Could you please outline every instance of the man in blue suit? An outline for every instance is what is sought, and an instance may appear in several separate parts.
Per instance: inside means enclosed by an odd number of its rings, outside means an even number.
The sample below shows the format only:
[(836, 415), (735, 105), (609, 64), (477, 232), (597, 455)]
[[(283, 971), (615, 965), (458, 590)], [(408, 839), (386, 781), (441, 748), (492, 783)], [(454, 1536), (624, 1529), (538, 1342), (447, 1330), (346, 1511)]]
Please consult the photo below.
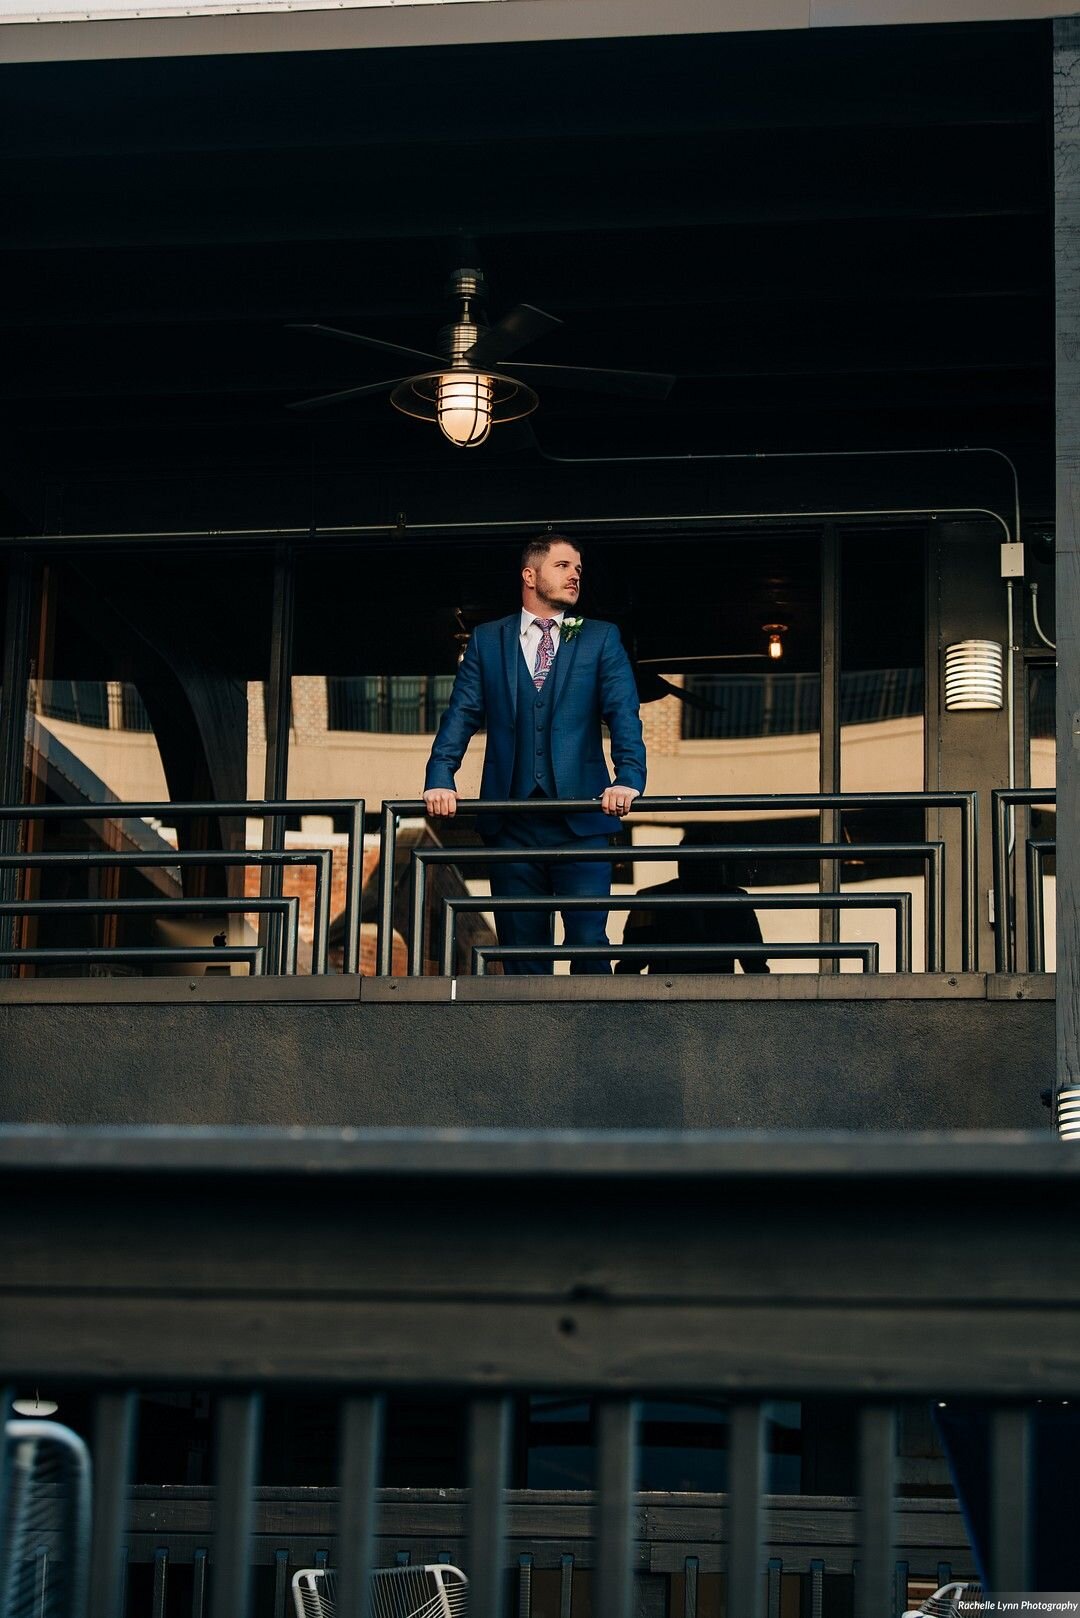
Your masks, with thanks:
[[(635, 679), (614, 624), (576, 617), (582, 574), (581, 553), (569, 539), (551, 534), (528, 543), (521, 558), (522, 606), (519, 613), (478, 627), (470, 640), (428, 762), (424, 796), (429, 815), (452, 816), (458, 807), (454, 779), (472, 735), (486, 726), (487, 742), (480, 797), (495, 800), (539, 798), (598, 799), (596, 810), (562, 816), (551, 813), (480, 816), (479, 830), (490, 847), (521, 849), (523, 861), (491, 864), (492, 895), (608, 896), (612, 868), (608, 860), (548, 862), (527, 859), (530, 851), (553, 847), (604, 848), (610, 840), (610, 817), (623, 817), (645, 786), (646, 764)], [(549, 938), (549, 913), (537, 910), (497, 914), (499, 938), (504, 945), (545, 945)], [(607, 944), (604, 911), (567, 911), (564, 922), (567, 946)], [(504, 963), (507, 972), (550, 972), (551, 963), (525, 959)], [(617, 780), (611, 784), (602, 746), (601, 721), (607, 723)], [(610, 961), (595, 959), (572, 962), (571, 971), (609, 973)]]

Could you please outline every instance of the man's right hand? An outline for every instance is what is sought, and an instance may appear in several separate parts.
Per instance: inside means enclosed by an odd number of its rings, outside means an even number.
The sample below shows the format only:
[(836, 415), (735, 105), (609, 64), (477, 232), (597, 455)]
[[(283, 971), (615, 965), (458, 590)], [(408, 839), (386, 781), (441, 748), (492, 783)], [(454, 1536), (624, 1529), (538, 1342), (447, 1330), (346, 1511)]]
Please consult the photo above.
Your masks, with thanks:
[(457, 793), (450, 789), (430, 789), (423, 793), (427, 814), (431, 816), (442, 817), (451, 817), (455, 815), (457, 806)]

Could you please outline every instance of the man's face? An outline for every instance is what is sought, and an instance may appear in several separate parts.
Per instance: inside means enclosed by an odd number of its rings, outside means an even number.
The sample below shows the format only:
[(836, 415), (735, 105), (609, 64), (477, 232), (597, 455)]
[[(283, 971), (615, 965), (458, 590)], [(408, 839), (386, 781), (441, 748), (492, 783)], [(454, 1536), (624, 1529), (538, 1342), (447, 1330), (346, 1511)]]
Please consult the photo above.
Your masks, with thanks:
[(536, 595), (545, 606), (555, 610), (572, 610), (577, 604), (580, 592), (582, 566), (580, 554), (572, 545), (564, 542), (554, 544), (534, 569), (525, 569), (523, 576), (527, 586), (531, 581)]

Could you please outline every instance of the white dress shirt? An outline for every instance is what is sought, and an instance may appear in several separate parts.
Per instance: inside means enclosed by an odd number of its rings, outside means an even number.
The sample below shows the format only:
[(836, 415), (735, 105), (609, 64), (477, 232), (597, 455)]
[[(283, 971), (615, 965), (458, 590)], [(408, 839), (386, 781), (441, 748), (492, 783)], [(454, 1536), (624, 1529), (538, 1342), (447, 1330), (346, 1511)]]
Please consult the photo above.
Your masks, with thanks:
[[(522, 608), (520, 626), (520, 645), (530, 676), (533, 674), (542, 633), (536, 621), (537, 615)], [(559, 651), (561, 624), (565, 613), (565, 609), (553, 614), (544, 614), (555, 619), (551, 632), (555, 653)]]

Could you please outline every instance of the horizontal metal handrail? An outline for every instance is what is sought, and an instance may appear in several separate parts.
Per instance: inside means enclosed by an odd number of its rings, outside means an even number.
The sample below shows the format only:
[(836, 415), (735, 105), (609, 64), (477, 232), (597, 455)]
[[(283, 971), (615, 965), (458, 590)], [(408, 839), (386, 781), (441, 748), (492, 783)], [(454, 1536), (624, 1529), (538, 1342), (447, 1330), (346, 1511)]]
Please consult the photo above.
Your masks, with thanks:
[[(850, 856), (854, 845), (860, 859), (902, 856), (923, 860), (926, 877), (925, 935), (927, 971), (939, 971), (944, 947), (944, 843), (936, 840), (919, 843), (848, 844), (844, 843), (783, 844), (723, 844), (723, 857), (741, 860), (769, 857), (797, 860), (843, 859)], [(424, 922), (426, 911), (426, 867), (432, 864), (488, 865), (494, 863), (521, 863), (523, 856), (519, 849), (451, 848), (414, 848), (412, 852), (409, 959), (409, 976), (423, 975)], [(543, 863), (620, 862), (630, 859), (643, 862), (698, 861), (715, 861), (719, 855), (716, 847), (694, 847), (684, 844), (656, 846), (589, 848), (574, 847), (528, 850), (528, 859)]]
[(354, 973), (359, 969), (360, 901), (363, 877), (363, 847), (365, 827), (365, 803), (363, 799), (215, 800), (105, 802), (78, 804), (32, 804), (0, 805), (0, 821), (111, 820), (154, 818), (170, 824), (178, 818), (242, 816), (246, 818), (282, 820), (287, 816), (330, 815), (347, 819), (343, 972)]
[[(594, 910), (619, 911), (683, 910), (690, 906), (707, 910), (744, 909), (758, 910), (887, 909), (895, 911), (896, 972), (909, 972), (912, 940), (911, 895), (905, 892), (862, 894), (741, 894), (620, 895), (615, 897), (556, 896), (447, 896), (443, 901), (443, 929), (439, 968), (443, 976), (454, 976), (456, 948), (456, 919), (459, 914), (529, 910), (560, 911)], [(667, 944), (652, 945), (653, 955), (668, 954)]]
[(1044, 804), (1056, 806), (1056, 788), (997, 788), (992, 790), (992, 844), (995, 950), (995, 967), (998, 972), (1011, 972), (1016, 970), (1013, 894), (1010, 872), (1010, 852), (1009, 819), (1011, 810), (1017, 807), (1031, 807)]
[[(878, 808), (908, 808), (954, 811), (960, 815), (961, 909), (961, 970), (975, 971), (979, 965), (977, 889), (978, 855), (978, 794), (973, 790), (958, 791), (839, 793), (748, 794), (715, 794), (637, 798), (628, 818), (655, 813), (774, 812), (808, 809), (821, 812), (831, 809), (855, 811)], [(378, 903), (378, 974), (388, 977), (392, 970), (395, 874), (398, 820), (403, 817), (427, 817), (427, 807), (421, 799), (384, 801), (382, 813)], [(597, 812), (599, 799), (569, 800), (541, 799), (515, 800), (458, 800), (457, 813), (471, 815)], [(927, 970), (938, 970), (944, 954), (944, 920), (935, 966), (930, 966), (931, 950), (927, 952)], [(844, 845), (846, 857), (865, 852), (867, 845)], [(637, 849), (621, 850), (623, 859), (638, 859)]]
[(39, 947), (0, 950), (0, 965), (37, 964), (232, 964), (247, 964), (252, 975), (263, 975), (264, 946), (211, 946), (142, 946), (110, 948), (105, 946)]
[(263, 850), (238, 852), (210, 851), (94, 851), (0, 854), (0, 869), (107, 868), (205, 866), (312, 866), (315, 872), (313, 916), (312, 975), (321, 975), (327, 972), (329, 928), (328, 903), (331, 874), (331, 850)]
[(157, 899), (62, 899), (0, 900), (0, 916), (8, 915), (17, 917), (141, 915), (167, 918), (184, 915), (270, 914), (280, 917), (285, 924), (282, 932), (278, 968), (281, 975), (295, 975), (299, 943), (299, 898), (293, 895), (274, 898), (253, 897), (249, 898)]
[(661, 949), (665, 958), (696, 958), (700, 956), (728, 959), (746, 956), (753, 958), (857, 960), (862, 963), (864, 973), (876, 973), (878, 969), (879, 946), (876, 941), (852, 944), (814, 943), (750, 944), (691, 944), (583, 946), (479, 945), (473, 947), (476, 975), (485, 975), (487, 961), (535, 959), (549, 961), (588, 959), (620, 959), (650, 961)]

